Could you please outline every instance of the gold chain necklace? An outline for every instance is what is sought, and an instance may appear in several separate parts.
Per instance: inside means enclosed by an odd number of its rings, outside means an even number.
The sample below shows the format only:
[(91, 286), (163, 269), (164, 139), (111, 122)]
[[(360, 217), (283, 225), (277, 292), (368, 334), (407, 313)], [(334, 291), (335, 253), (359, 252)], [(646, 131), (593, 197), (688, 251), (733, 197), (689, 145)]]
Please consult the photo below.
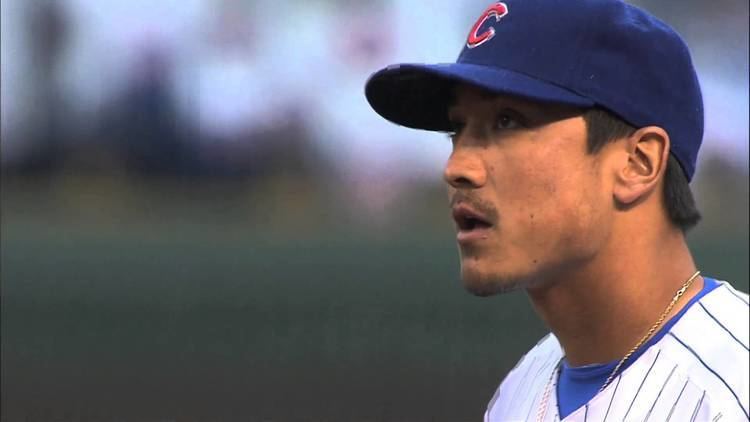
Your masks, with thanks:
[[(669, 304), (654, 324), (650, 328), (646, 334), (636, 343), (619, 362), (612, 371), (602, 387), (599, 390), (597, 394), (601, 393), (612, 381), (619, 370), (630, 357), (648, 340), (661, 325), (677, 303), (691, 285), (696, 278), (700, 275), (700, 271), (696, 271), (689, 279), (685, 281), (681, 287), (676, 293)], [(550, 393), (555, 376), (558, 372), (563, 359), (561, 358), (552, 373), (546, 385), (537, 414), (537, 422), (542, 422), (546, 415), (547, 407)]]

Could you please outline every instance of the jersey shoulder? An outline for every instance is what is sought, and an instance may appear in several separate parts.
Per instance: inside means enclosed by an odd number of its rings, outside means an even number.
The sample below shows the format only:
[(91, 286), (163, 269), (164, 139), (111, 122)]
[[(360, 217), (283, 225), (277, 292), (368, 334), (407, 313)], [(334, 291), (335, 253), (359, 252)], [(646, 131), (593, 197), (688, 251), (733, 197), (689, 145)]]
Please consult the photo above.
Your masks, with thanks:
[(721, 413), (724, 417), (746, 419), (750, 417), (748, 410), (750, 393), (750, 308), (747, 294), (737, 291), (729, 283), (722, 281), (718, 286), (695, 303), (659, 342), (658, 346), (667, 358), (675, 363), (677, 370), (685, 376), (694, 385), (706, 394), (701, 406), (712, 409), (713, 414)]
[(681, 317), (658, 342), (646, 350), (608, 386), (584, 406), (566, 417), (564, 421), (607, 420), (638, 421), (648, 420), (695, 421), (748, 420), (748, 368), (750, 361), (748, 349), (748, 308), (746, 296), (736, 291), (727, 283), (721, 283), (689, 307)]
[(516, 365), (506, 376), (497, 389), (485, 412), (485, 421), (506, 420), (526, 420), (528, 414), (540, 400), (542, 391), (548, 382), (553, 372), (564, 355), (556, 337), (550, 333), (544, 337), (530, 350), (522, 357)]

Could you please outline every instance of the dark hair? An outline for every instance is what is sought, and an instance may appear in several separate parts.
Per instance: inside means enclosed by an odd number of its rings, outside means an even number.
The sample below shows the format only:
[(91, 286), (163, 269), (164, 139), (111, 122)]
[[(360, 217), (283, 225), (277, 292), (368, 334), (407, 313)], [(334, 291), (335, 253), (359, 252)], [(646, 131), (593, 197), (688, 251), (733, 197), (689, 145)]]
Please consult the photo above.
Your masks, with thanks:
[[(678, 161), (670, 153), (664, 177), (664, 184), (663, 197), (667, 214), (671, 222), (685, 232), (695, 226), (702, 218), (697, 208), (687, 179)], [(601, 108), (593, 108), (586, 111), (583, 116), (587, 126), (588, 144), (588, 153), (593, 154), (601, 150), (603, 146), (609, 142), (631, 135), (636, 129), (615, 115)]]

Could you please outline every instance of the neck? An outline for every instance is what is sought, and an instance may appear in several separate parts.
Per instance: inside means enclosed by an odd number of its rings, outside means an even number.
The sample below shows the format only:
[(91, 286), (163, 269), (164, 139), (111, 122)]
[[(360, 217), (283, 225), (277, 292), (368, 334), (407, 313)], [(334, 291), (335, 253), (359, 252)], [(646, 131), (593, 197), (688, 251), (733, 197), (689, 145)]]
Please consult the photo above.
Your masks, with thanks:
[[(645, 239), (642, 232), (630, 231), (638, 234), (628, 239), (623, 236), (617, 236), (617, 246), (605, 248), (584, 266), (557, 276), (538, 287), (528, 289), (528, 293), (536, 311), (559, 340), (570, 365), (578, 366), (619, 360), (637, 343), (665, 310), (679, 289), (696, 271), (694, 262), (681, 232), (668, 229), (668, 233), (656, 233), (654, 238)], [(676, 314), (702, 288), (703, 280), (699, 276), (674, 307), (665, 321)]]

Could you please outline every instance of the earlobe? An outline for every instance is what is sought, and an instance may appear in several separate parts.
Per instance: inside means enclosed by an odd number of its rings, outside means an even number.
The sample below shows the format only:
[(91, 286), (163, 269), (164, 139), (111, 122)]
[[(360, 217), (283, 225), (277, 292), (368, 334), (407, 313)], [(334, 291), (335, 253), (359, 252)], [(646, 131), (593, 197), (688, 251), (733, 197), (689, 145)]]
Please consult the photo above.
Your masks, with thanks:
[(652, 126), (639, 129), (625, 140), (626, 163), (618, 172), (613, 194), (616, 201), (621, 205), (628, 206), (645, 199), (655, 190), (663, 174), (667, 164), (670, 142), (668, 135), (662, 128)]

